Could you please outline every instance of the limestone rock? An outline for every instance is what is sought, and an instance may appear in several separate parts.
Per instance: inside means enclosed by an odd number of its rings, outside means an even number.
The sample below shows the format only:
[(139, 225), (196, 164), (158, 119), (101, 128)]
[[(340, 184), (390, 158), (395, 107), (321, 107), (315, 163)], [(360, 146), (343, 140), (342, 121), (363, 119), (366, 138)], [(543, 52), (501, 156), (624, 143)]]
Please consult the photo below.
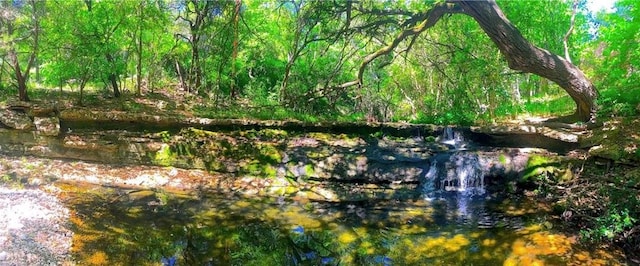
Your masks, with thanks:
[(25, 113), (8, 109), (0, 110), (0, 123), (10, 128), (21, 130), (27, 130), (32, 128), (33, 123)]
[(48, 117), (55, 116), (58, 111), (59, 111), (59, 107), (54, 103), (41, 103), (39, 104), (35, 104), (31, 106), (32, 107), (27, 110), (27, 114), (31, 117)]
[(59, 135), (60, 131), (60, 122), (58, 118), (56, 117), (35, 117), (34, 122), (37, 132), (40, 134), (48, 136), (55, 136)]

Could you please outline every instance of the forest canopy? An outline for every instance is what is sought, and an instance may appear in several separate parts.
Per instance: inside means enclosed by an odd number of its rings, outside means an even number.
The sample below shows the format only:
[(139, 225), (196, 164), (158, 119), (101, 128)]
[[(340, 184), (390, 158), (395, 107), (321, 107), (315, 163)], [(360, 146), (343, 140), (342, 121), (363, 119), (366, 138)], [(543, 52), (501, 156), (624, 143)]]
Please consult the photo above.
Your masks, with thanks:
[[(400, 121), (462, 124), (510, 118), (528, 114), (562, 116), (581, 112), (580, 99), (586, 95), (590, 103), (582, 109), (595, 113), (595, 87), (601, 92), (597, 102), (602, 114), (618, 116), (635, 115), (639, 110), (638, 72), (638, 10), (630, 0), (619, 1), (612, 13), (588, 11), (585, 0), (472, 2), (444, 1), (344, 1), (254, 0), (215, 1), (183, 0), (100, 1), (10, 0), (0, 2), (0, 89), (4, 97), (47, 98), (41, 92), (70, 91), (76, 94), (73, 99), (82, 105), (94, 93), (116, 97), (169, 92), (186, 96), (185, 100), (214, 115), (232, 110), (257, 110), (257, 118), (277, 119), (291, 117), (379, 121)], [(562, 70), (541, 71), (508, 56), (508, 46), (519, 43), (508, 37), (521, 34), (535, 49), (529, 51), (555, 66), (573, 66), (584, 79), (559, 79), (556, 74)], [(505, 36), (505, 44), (491, 32), (498, 21), (501, 17), (516, 29)], [(576, 94), (566, 88), (576, 84), (589, 90)], [(498, 12), (488, 17), (493, 4)], [(566, 67), (567, 76), (578, 72)], [(588, 120), (583, 111), (578, 120)]]

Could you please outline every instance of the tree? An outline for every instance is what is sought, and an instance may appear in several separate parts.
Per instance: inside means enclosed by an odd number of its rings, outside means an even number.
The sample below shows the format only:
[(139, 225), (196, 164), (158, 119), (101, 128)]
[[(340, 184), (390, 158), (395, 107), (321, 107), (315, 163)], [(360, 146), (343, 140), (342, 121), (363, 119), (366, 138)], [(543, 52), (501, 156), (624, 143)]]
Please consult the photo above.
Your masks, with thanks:
[(155, 85), (155, 81), (160, 78), (158, 66), (162, 66), (161, 59), (166, 53), (172, 41), (172, 36), (167, 33), (166, 29), (171, 27), (169, 17), (168, 8), (162, 0), (142, 0), (137, 2), (135, 9), (135, 13), (136, 19), (131, 21), (131, 24), (124, 30), (127, 34), (131, 43), (127, 49), (127, 53), (130, 49), (135, 56), (135, 61), (132, 66), (135, 72), (136, 94), (142, 95), (143, 84), (146, 80), (146, 87), (152, 90)]
[(27, 90), (27, 85), (32, 68), (35, 66), (39, 50), (40, 41), (39, 39), (41, 30), (40, 21), (43, 11), (44, 1), (30, 0), (25, 2), (19, 1), (1, 1), (0, 20), (1, 33), (3, 38), (2, 49), (5, 50), (6, 58), (2, 62), (7, 61), (9, 65), (11, 74), (14, 80), (14, 84), (18, 91), (20, 101), (29, 101)]
[(61, 53), (49, 56), (55, 60), (52, 65), (48, 65), (51, 78), (56, 79), (61, 83), (65, 80), (74, 79), (83, 85), (90, 81), (103, 82), (106, 87), (112, 87), (113, 97), (119, 97), (121, 93), (120, 82), (122, 76), (127, 74), (127, 62), (129, 51), (136, 42), (136, 35), (127, 33), (136, 31), (140, 17), (134, 15), (139, 9), (140, 4), (130, 1), (119, 2), (87, 0), (83, 2), (77, 1), (63, 1), (51, 2), (47, 9), (53, 15), (48, 25), (49, 52), (54, 53), (59, 52)]
[(616, 3), (614, 12), (609, 13), (603, 12), (597, 15), (595, 23), (599, 26), (596, 38), (591, 40), (592, 51), (587, 51), (592, 55), (593, 61), (589, 63), (595, 72), (594, 76), (598, 78), (597, 83), (604, 87), (599, 102), (602, 106), (602, 111), (617, 116), (630, 116), (640, 113), (640, 89), (637, 85), (640, 80), (640, 43), (640, 34), (640, 10), (635, 0), (621, 0)]
[[(436, 24), (445, 14), (464, 14), (473, 18), (497, 47), (505, 58), (510, 68), (527, 73), (533, 73), (553, 81), (566, 91), (576, 104), (575, 114), (565, 118), (570, 121), (591, 121), (595, 119), (596, 108), (595, 101), (597, 94), (595, 87), (577, 67), (565, 59), (555, 54), (531, 44), (506, 17), (494, 0), (488, 1), (448, 1), (444, 3), (436, 3), (430, 8), (423, 10), (398, 9), (391, 7), (379, 8), (375, 6), (363, 4), (359, 5), (354, 4), (353, 8), (364, 14), (376, 14), (385, 18), (367, 23), (366, 30), (371, 31), (393, 23), (400, 26), (402, 30), (389, 44), (364, 57), (357, 72), (356, 79), (336, 86), (336, 88), (343, 88), (362, 85), (366, 67), (376, 59), (390, 54), (405, 41), (409, 42), (406, 49), (408, 52), (419, 35)], [(348, 20), (344, 23), (350, 24), (352, 22)], [(361, 31), (366, 29), (359, 25)]]

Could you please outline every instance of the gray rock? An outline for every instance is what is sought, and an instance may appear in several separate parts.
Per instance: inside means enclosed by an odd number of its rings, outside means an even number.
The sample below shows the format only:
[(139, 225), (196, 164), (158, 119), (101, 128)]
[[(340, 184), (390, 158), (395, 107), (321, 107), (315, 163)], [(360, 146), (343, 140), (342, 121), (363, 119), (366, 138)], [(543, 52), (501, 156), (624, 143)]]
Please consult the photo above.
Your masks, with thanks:
[(59, 118), (55, 117), (35, 117), (34, 122), (37, 132), (40, 134), (48, 136), (55, 136), (59, 135), (60, 131), (60, 123)]
[[(0, 265), (71, 265), (71, 249), (73, 234), (69, 226), (69, 210), (54, 196), (39, 190), (19, 189), (8, 188), (0, 186), (0, 213), (7, 214), (0, 221), (0, 239), (6, 239), (0, 242)], [(20, 227), (10, 226), (18, 223)]]
[(8, 127), (20, 130), (27, 130), (32, 128), (33, 123), (27, 115), (27, 114), (20, 112), (8, 109), (3, 109), (5, 110), (0, 110), (0, 122)]

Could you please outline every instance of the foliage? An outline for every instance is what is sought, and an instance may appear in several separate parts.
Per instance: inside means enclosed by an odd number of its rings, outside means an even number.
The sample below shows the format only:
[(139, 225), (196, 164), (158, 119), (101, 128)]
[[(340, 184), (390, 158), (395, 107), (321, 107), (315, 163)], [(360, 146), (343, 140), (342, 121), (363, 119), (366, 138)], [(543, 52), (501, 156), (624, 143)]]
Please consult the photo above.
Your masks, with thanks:
[[(194, 104), (199, 112), (212, 117), (248, 117), (262, 119), (338, 120), (347, 121), (400, 121), (445, 124), (469, 124), (513, 118), (523, 114), (560, 115), (572, 110), (571, 100), (556, 86), (538, 76), (511, 72), (494, 45), (471, 18), (460, 15), (447, 17), (416, 39), (401, 43), (397, 50), (372, 62), (365, 70), (360, 89), (341, 89), (330, 86), (353, 80), (357, 69), (364, 58), (395, 38), (400, 25), (412, 24), (410, 15), (428, 11), (437, 2), (403, 1), (383, 1), (343, 2), (295, 0), (241, 1), (153, 0), (116, 2), (110, 1), (50, 1), (39, 2), (46, 11), (39, 16), (41, 28), (40, 49), (34, 51), (26, 38), (15, 44), (21, 52), (20, 63), (25, 66), (29, 50), (37, 56), (35, 87), (44, 85), (51, 89), (79, 91), (78, 101), (86, 105), (100, 105), (93, 102), (83, 102), (85, 87), (90, 95), (102, 90), (117, 97), (122, 93), (142, 94), (162, 90), (184, 96), (185, 104)], [(623, 44), (633, 38), (635, 9), (623, 0), (619, 13), (599, 15), (601, 34), (590, 38), (588, 15), (581, 0), (576, 29), (569, 39), (571, 57), (591, 72), (603, 90), (601, 102), (603, 112), (618, 115), (633, 115), (636, 111), (635, 73), (630, 70), (628, 80), (618, 66), (634, 69), (636, 50)], [(563, 51), (562, 40), (569, 26), (572, 1), (541, 1), (533, 5), (518, 1), (498, 1), (501, 7), (512, 21), (532, 43), (557, 53)], [(7, 88), (13, 74), (4, 54), (0, 88)], [(30, 24), (28, 5), (24, 5), (20, 31), (27, 32)], [(608, 43), (601, 57), (588, 54), (602, 43)], [(3, 41), (2, 51), (11, 48)]]
[(593, 228), (586, 229), (580, 232), (582, 239), (586, 241), (597, 242), (605, 240), (608, 241), (612, 241), (618, 238), (631, 228), (633, 228), (637, 221), (637, 219), (630, 215), (627, 209), (620, 210), (618, 209), (612, 209), (607, 211), (601, 216), (595, 218)]
[[(640, 180), (638, 170), (630, 170), (620, 169), (604, 176), (603, 182), (588, 184), (585, 187), (596, 191), (590, 195), (591, 199), (589, 205), (585, 204), (580, 204), (578, 201), (586, 195), (573, 195), (574, 200), (568, 202), (581, 212), (585, 212), (588, 216), (584, 217), (579, 217), (578, 221), (582, 240), (589, 243), (600, 243), (604, 242), (613, 243), (617, 243), (631, 252), (635, 252), (640, 242), (640, 232), (637, 231), (640, 226), (640, 202), (638, 186)], [(622, 173), (626, 170), (626, 174)]]
[(640, 90), (637, 85), (640, 80), (640, 75), (637, 70), (640, 65), (640, 55), (638, 47), (640, 24), (640, 10), (637, 6), (635, 1), (623, 0), (616, 3), (616, 13), (601, 13), (597, 15), (596, 21), (600, 26), (597, 38), (591, 41), (592, 48), (588, 51), (593, 52), (594, 75), (596, 83), (601, 91), (600, 103), (602, 107), (601, 114), (615, 116), (630, 116), (637, 115), (640, 102)]
[(237, 262), (233, 265), (285, 265), (287, 256), (288, 247), (283, 240), (284, 236), (277, 228), (265, 228), (259, 224), (249, 224), (241, 228), (238, 233), (232, 236), (232, 242), (236, 245), (236, 249), (231, 254), (232, 261)]

